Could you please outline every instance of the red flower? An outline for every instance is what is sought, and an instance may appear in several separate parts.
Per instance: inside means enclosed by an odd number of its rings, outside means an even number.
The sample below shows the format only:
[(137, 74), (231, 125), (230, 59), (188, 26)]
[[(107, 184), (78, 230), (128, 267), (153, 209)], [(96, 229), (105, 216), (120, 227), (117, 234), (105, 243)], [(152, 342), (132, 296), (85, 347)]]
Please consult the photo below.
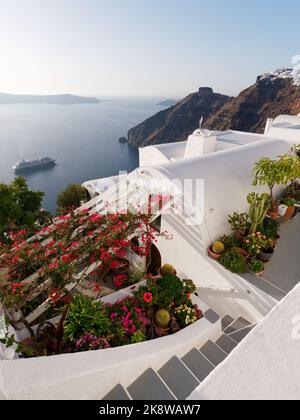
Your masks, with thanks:
[(152, 293), (148, 292), (146, 292), (143, 297), (143, 298), (146, 303), (150, 303), (153, 299), (153, 297)]

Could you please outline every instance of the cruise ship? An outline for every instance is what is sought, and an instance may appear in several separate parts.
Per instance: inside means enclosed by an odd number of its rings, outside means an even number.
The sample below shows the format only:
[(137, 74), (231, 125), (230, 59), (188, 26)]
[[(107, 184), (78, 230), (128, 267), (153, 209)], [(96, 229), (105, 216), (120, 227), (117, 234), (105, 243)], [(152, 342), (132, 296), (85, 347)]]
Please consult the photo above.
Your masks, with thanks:
[(43, 157), (45, 158), (39, 158), (31, 161), (22, 159), (22, 160), (16, 163), (12, 168), (15, 172), (16, 173), (28, 172), (34, 170), (42, 168), (54, 166), (56, 164), (56, 160), (48, 157)]

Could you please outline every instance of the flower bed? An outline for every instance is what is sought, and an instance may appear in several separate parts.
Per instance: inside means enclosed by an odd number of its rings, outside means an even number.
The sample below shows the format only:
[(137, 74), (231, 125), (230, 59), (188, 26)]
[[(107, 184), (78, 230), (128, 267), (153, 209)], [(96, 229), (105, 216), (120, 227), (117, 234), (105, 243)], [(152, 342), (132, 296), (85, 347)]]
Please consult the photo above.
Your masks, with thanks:
[[(58, 217), (55, 224), (44, 229), (26, 242), (26, 231), (20, 231), (11, 235), (7, 244), (0, 244), (0, 300), (11, 325), (18, 331), (34, 340), (36, 327), (40, 335), (47, 335), (47, 328), (54, 330), (48, 323), (48, 327), (39, 324), (62, 314), (62, 318), (66, 316), (66, 311), (74, 297), (79, 294), (95, 299), (138, 282), (148, 273), (146, 263), (152, 245), (160, 235), (151, 226), (151, 215), (125, 213), (118, 213), (101, 215), (97, 213), (91, 215), (88, 211), (80, 211)], [(132, 263), (132, 256), (142, 264), (138, 265)]]
[[(34, 337), (29, 338), (18, 344), (21, 357), (29, 357), (105, 349), (124, 345), (133, 344), (173, 334), (194, 323), (203, 316), (202, 311), (191, 301), (191, 296), (195, 290), (195, 286), (191, 280), (183, 280), (175, 275), (170, 275), (150, 277), (138, 286), (131, 286), (132, 295), (112, 303), (105, 303), (100, 300), (94, 300), (81, 295), (75, 295), (65, 308), (58, 322), (45, 322), (40, 324)], [(10, 346), (15, 340), (10, 335), (6, 337), (5, 344)]]

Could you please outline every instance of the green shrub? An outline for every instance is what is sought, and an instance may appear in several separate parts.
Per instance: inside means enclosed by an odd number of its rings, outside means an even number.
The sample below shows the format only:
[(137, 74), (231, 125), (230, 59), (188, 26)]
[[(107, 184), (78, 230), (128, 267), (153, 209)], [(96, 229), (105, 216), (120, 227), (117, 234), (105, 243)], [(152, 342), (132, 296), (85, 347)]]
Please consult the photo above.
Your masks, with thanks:
[(242, 246), (242, 242), (233, 236), (228, 236), (224, 235), (221, 239), (222, 243), (223, 242), (225, 249), (225, 251), (228, 251), (232, 249), (233, 248), (238, 247), (238, 248)]
[(248, 265), (249, 267), (250, 272), (255, 273), (259, 273), (263, 271), (264, 270), (264, 266), (263, 262), (257, 259), (253, 259), (255, 260), (251, 260)]
[(230, 250), (221, 255), (220, 262), (224, 267), (232, 272), (237, 274), (241, 274), (245, 272), (245, 259), (241, 254), (234, 250)]
[(76, 208), (80, 206), (82, 201), (86, 201), (87, 197), (87, 191), (79, 184), (69, 184), (66, 189), (62, 192), (58, 194), (57, 201), (57, 205), (58, 209), (67, 209), (71, 207), (75, 207)]
[(64, 332), (65, 337), (70, 340), (78, 339), (85, 334), (89, 333), (97, 337), (105, 336), (111, 334), (113, 328), (112, 323), (108, 315), (106, 308), (101, 301), (94, 301), (81, 295), (76, 295), (70, 305), (68, 314), (65, 321)]

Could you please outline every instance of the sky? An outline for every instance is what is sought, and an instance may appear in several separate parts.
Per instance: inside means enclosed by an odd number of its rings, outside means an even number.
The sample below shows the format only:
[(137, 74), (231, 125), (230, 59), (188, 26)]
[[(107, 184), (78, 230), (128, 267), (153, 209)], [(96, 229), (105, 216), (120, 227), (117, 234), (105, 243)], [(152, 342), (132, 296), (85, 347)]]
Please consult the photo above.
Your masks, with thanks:
[(44, 94), (67, 93), (103, 96), (159, 96), (169, 98), (179, 98), (204, 86), (210, 86), (217, 92), (233, 95), (254, 83), (257, 75), (291, 64), (292, 57), (300, 53), (300, 0), (195, 0), (0, 0), (0, 91), (23, 94)]

